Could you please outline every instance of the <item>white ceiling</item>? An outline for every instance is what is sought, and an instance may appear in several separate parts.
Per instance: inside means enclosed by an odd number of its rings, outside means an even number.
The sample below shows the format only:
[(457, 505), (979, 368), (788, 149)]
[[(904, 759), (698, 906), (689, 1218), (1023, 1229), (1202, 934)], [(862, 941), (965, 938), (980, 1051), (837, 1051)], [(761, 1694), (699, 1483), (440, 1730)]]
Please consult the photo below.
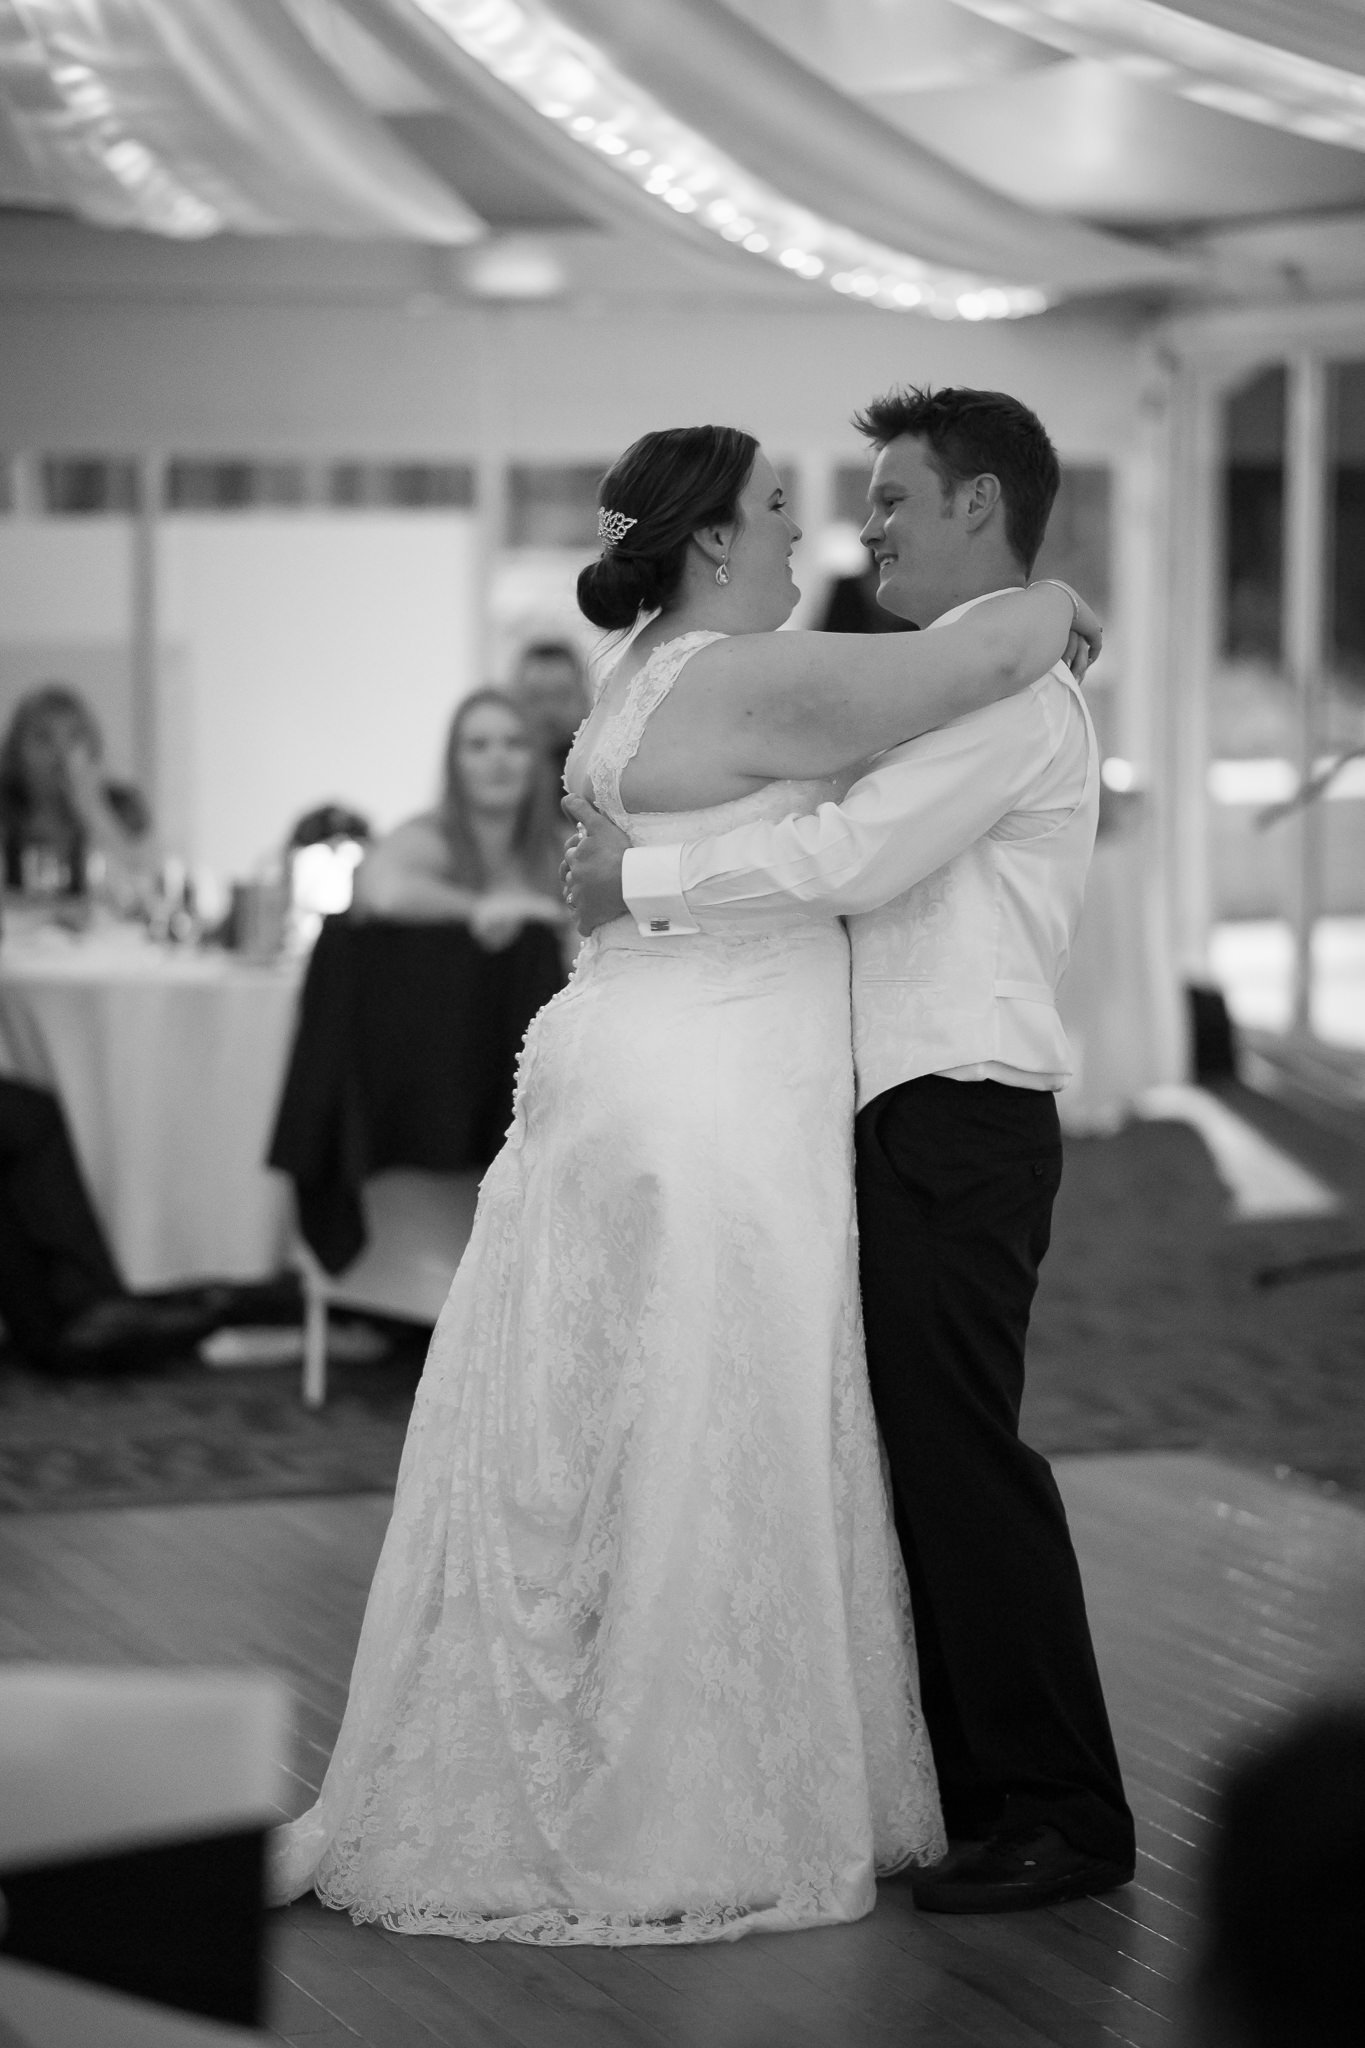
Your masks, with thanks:
[[(665, 110), (825, 224), (936, 267), (1042, 285), (1055, 300), (1097, 293), (1198, 300), (1365, 293), (1365, 0), (847, 0), (489, 0), (511, 19), (553, 18)], [(291, 276), (304, 294), (497, 294), (497, 274), (569, 293), (694, 294), (828, 305), (827, 283), (805, 283), (668, 208), (508, 87), (448, 31), (470, 0), (154, 0), (0, 0), (0, 291), (231, 288), (232, 280), (287, 297)], [(154, 218), (147, 182), (106, 173), (115, 115), (192, 193), (178, 225), (164, 193)], [(77, 58), (111, 102), (97, 121), (54, 87), (58, 60)], [(1360, 108), (1360, 128), (1321, 118), (1331, 95)], [(392, 245), (369, 269), (345, 252), (356, 240)], [(1171, 22), (1187, 38), (1170, 63)]]

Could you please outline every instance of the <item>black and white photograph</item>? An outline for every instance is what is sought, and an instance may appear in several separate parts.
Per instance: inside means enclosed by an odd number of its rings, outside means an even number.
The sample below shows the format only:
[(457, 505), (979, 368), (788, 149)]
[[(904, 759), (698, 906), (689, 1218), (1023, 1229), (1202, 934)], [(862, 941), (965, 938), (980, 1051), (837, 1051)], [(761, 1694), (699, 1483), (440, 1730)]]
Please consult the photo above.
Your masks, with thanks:
[(1358, 2039), (1365, 1949), (1365, 0), (0, 0), (0, 2048), (1344, 2048)]

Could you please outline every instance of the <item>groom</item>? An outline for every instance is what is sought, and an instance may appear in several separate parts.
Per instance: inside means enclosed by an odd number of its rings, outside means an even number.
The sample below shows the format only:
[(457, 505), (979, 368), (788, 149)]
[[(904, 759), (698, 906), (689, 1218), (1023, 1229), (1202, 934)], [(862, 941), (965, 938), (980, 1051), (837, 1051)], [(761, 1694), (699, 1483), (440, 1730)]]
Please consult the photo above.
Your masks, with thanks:
[[(897, 1526), (911, 1584), (923, 1697), (952, 1847), (944, 1860), (909, 1877), (917, 1905), (938, 1912), (1000, 1912), (1112, 1890), (1134, 1875), (1134, 1833), (1111, 1737), (1065, 1513), (1048, 1463), (1018, 1438), (1027, 1325), (1062, 1165), (1055, 1092), (1069, 1076), (1069, 1053), (1053, 1002), (1079, 916), (1099, 801), (1095, 736), (1075, 682), (1060, 664), (1021, 694), (884, 754), (838, 806), (678, 847), (637, 848), (582, 801), (565, 801), (584, 833), (565, 864), (583, 930), (630, 911), (645, 934), (760, 929), (773, 903), (816, 903), (849, 916), (859, 1108), (855, 1127), (862, 1294), (872, 1392), (889, 1459)], [(876, 451), (862, 540), (879, 569), (878, 603), (923, 627), (945, 623), (975, 601), (1027, 581), (1060, 480), (1056, 454), (1039, 420), (1008, 395), (961, 388), (924, 393), (912, 388), (875, 400), (855, 422)]]

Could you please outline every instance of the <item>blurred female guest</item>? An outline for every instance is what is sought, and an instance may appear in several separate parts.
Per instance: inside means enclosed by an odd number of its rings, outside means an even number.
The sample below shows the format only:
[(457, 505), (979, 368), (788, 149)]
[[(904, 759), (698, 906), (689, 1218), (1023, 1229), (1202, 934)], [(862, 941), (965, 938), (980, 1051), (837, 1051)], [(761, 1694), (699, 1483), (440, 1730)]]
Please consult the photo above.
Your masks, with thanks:
[(443, 794), (437, 806), (397, 827), (371, 850), (357, 871), (353, 905), (358, 912), (399, 922), (462, 922), (489, 951), (509, 946), (528, 922), (539, 921), (564, 929), (568, 917), (559, 893), (558, 870), (565, 830), (556, 810), (549, 775), (528, 719), (507, 695), (490, 687), (465, 698), (453, 718), (445, 753)]
[(150, 826), (149, 810), (136, 788), (109, 780), (102, 774), (103, 738), (96, 719), (79, 693), (65, 683), (47, 682), (20, 699), (0, 748), (0, 838), (6, 887), (47, 895), (81, 895), (100, 885), (117, 898), (137, 876)]

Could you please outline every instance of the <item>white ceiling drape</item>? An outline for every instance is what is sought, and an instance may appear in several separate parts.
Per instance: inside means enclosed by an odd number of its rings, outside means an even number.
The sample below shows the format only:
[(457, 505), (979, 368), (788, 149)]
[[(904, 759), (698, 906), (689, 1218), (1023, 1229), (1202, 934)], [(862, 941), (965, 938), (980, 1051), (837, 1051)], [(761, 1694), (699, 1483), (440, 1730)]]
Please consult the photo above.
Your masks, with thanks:
[[(682, 238), (696, 275), (750, 289), (755, 261), (871, 303), (969, 319), (1007, 317), (1071, 296), (1119, 292), (1259, 291), (1260, 268), (1237, 269), (1257, 216), (1270, 236), (1292, 216), (1315, 247), (1365, 214), (1365, 0), (0, 0), (0, 206), (62, 210), (94, 223), (189, 239), (222, 230), (465, 244), (524, 225), (578, 234), (580, 265), (610, 266), (614, 235), (667, 271)], [(1299, 247), (1291, 259), (1312, 287), (1312, 265)]]
[(957, 6), (993, 22), (1005, 17), (1031, 37), (1076, 56), (1100, 58), (1168, 92), (1253, 122), (1282, 128), (1318, 140), (1365, 151), (1365, 0), (954, 0)]
[(1153, 248), (1145, 248), (1067, 221), (1047, 218), (992, 192), (818, 77), (716, 0), (555, 0), (555, 11), (640, 85), (750, 170), (790, 197), (886, 246), (938, 264), (991, 277), (1028, 280), (1052, 295), (1171, 284), (1191, 274), (1190, 267)]
[(8, 113), (0, 148), (16, 175), (19, 201), (65, 207), (92, 221), (186, 238), (228, 229), (254, 233), (295, 232), (461, 244), (479, 238), (483, 224), (448, 186), (410, 156), (346, 89), (275, 0), (0, 0), (0, 88)]
[(1162, 0), (1162, 4), (1170, 11), (1323, 64), (1358, 73), (1365, 69), (1365, 4), (1360, 0)]

